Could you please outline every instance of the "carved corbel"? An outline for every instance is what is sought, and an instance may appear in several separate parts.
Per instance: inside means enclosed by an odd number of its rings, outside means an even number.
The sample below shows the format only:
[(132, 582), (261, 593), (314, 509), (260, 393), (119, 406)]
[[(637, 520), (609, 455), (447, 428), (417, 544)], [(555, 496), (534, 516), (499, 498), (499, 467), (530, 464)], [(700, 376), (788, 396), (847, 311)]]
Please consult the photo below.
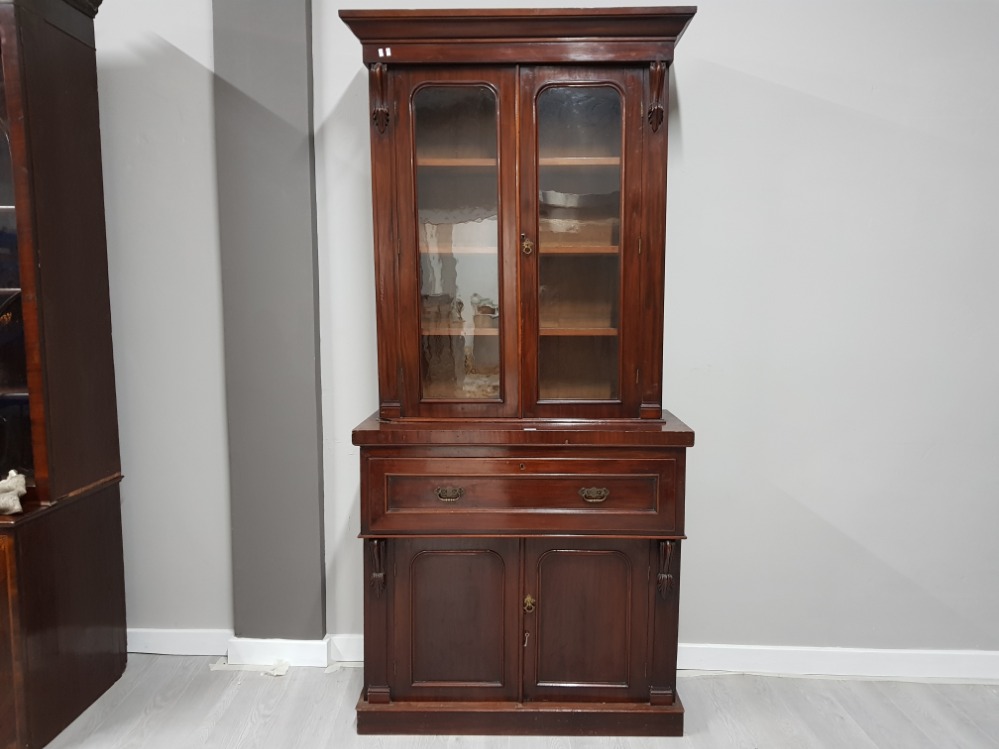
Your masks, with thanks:
[(650, 67), (650, 99), (651, 103), (648, 112), (648, 120), (653, 132), (657, 132), (665, 118), (665, 109), (663, 101), (664, 87), (668, 64), (663, 61), (653, 61)]
[(659, 567), (657, 577), (657, 589), (660, 595), (664, 600), (667, 599), (673, 588), (674, 579), (671, 571), (673, 554), (676, 542), (672, 540), (665, 540), (659, 542)]
[(381, 597), (386, 588), (386, 577), (384, 569), (384, 551), (385, 541), (376, 539), (370, 542), (371, 558), (372, 570), (369, 583), (374, 593), (375, 597)]
[(383, 63), (376, 63), (371, 66), (371, 74), (374, 84), (374, 98), (371, 118), (373, 124), (380, 134), (384, 134), (389, 126), (390, 115), (387, 97), (387, 66)]

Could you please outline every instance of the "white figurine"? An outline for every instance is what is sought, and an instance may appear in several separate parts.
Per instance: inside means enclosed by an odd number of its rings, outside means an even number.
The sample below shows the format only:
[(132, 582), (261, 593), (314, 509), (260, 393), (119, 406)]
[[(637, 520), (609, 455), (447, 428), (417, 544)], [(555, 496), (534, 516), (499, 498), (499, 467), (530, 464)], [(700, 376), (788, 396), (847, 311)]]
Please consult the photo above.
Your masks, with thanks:
[(0, 514), (13, 514), (22, 512), (22, 508), (19, 498), (26, 493), (26, 484), (25, 477), (11, 469), (6, 479), (0, 480)]

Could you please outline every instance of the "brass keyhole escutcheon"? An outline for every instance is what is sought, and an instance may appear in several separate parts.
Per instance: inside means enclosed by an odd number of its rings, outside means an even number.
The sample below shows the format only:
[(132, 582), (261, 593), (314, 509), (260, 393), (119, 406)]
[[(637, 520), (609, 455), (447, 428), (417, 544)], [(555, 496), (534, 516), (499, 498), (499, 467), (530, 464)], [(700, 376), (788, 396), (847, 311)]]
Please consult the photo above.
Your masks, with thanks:
[(523, 605), (523, 609), (525, 613), (531, 613), (535, 610), (536, 606), (536, 601), (530, 594), (525, 597)]
[(534, 250), (534, 244), (531, 240), (527, 238), (526, 234), (521, 234), (521, 247), (523, 254), (528, 255), (532, 254)]

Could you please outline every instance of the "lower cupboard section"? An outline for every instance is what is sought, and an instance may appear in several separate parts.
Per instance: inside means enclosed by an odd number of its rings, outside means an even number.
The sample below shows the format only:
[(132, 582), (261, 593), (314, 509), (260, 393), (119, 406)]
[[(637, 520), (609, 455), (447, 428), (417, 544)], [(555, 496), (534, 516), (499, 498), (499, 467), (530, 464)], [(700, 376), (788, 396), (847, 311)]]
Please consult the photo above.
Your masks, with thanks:
[(680, 547), (679, 539), (548, 538), (400, 538), (366, 540), (365, 692), (358, 707), (358, 731), (364, 733), (486, 733), (677, 734), (682, 732), (682, 708), (675, 693)]

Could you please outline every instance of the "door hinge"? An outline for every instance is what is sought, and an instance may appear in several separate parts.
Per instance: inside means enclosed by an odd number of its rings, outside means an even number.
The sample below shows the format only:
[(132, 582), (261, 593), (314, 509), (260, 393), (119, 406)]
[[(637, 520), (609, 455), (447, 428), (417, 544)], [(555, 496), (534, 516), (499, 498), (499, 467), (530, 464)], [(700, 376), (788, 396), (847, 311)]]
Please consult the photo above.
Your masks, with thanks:
[(636, 368), (635, 380), (635, 384), (638, 385), (640, 382), (640, 368)]
[(642, 239), (641, 235), (638, 239), (638, 254), (641, 255), (642, 251)]

